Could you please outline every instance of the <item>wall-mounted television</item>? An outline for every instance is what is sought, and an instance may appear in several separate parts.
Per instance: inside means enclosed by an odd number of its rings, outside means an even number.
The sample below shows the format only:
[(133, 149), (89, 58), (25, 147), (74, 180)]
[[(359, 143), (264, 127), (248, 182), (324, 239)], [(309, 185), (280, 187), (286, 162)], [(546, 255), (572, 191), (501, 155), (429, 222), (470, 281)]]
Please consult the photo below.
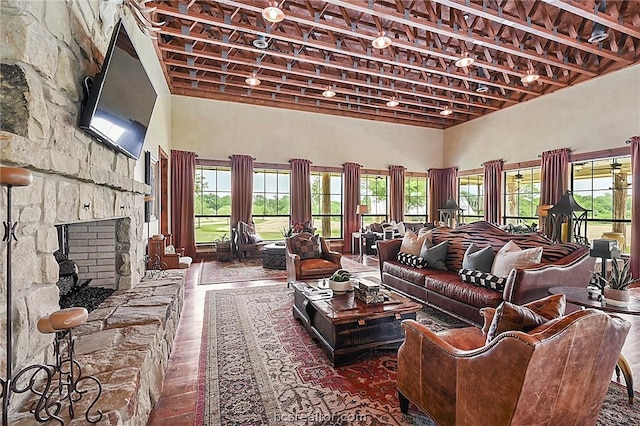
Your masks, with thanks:
[(93, 136), (103, 143), (135, 159), (140, 157), (148, 127), (157, 96), (156, 92), (137, 54), (124, 25), (119, 21), (116, 26), (111, 38), (100, 73), (95, 78), (87, 77), (82, 81), (85, 93), (79, 124), (80, 128)]

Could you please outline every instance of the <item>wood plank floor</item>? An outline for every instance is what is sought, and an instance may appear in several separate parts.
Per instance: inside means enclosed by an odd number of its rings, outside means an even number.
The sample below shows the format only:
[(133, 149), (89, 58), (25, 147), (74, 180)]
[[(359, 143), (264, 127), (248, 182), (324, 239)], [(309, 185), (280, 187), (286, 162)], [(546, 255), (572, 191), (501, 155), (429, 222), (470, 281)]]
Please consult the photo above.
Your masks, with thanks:
[[(186, 275), (185, 286), (185, 300), (182, 314), (175, 339), (173, 352), (170, 357), (163, 385), (162, 393), (151, 414), (147, 424), (153, 426), (174, 426), (193, 425), (195, 414), (197, 391), (198, 364), (200, 352), (204, 309), (204, 294), (214, 286), (219, 289), (248, 287), (273, 284), (279, 282), (286, 285), (284, 280), (276, 281), (258, 281), (202, 286), (197, 285), (200, 275), (201, 264), (196, 262), (191, 267)], [(623, 316), (633, 324), (624, 346), (623, 353), (627, 358), (634, 372), (634, 381), (636, 388), (640, 389), (640, 316)], [(360, 261), (367, 265), (378, 268), (377, 258), (373, 256), (364, 256)], [(360, 256), (345, 254), (345, 257), (358, 261)], [(619, 379), (624, 385), (624, 378)]]

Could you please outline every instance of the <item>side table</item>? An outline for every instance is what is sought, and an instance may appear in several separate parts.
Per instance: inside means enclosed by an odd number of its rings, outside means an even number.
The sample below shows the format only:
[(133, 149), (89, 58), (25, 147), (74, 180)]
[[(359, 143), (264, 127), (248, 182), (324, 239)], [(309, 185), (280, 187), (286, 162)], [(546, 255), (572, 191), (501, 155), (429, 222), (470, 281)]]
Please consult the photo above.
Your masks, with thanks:
[[(551, 294), (565, 294), (567, 302), (586, 308), (593, 308), (612, 313), (636, 315), (640, 315), (640, 288), (635, 288), (628, 290), (631, 292), (630, 303), (628, 306), (615, 306), (602, 301), (589, 298), (588, 292), (586, 288), (576, 287), (552, 287), (547, 291)], [(632, 369), (624, 355), (620, 353), (616, 370), (619, 379), (620, 369), (624, 376), (630, 403), (633, 403), (634, 395)]]

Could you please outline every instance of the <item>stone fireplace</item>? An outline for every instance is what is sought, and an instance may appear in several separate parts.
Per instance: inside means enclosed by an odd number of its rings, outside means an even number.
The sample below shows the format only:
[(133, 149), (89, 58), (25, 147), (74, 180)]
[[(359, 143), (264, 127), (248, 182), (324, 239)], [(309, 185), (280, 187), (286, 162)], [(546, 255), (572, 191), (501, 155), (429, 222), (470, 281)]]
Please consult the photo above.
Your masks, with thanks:
[[(92, 277), (92, 284), (123, 290), (137, 287), (145, 271), (146, 236), (144, 222), (144, 196), (150, 189), (140, 174), (143, 165), (102, 145), (81, 131), (77, 125), (82, 97), (81, 80), (85, 75), (96, 75), (119, 9), (100, 0), (85, 0), (70, 2), (27, 2), (8, 0), (1, 3), (2, 24), (1, 28), (3, 57), (0, 69), (2, 88), (0, 123), (0, 166), (23, 167), (33, 172), (33, 183), (28, 186), (14, 188), (12, 206), (8, 206), (5, 186), (0, 192), (0, 210), (4, 221), (6, 209), (11, 207), (17, 226), (12, 258), (13, 354), (14, 372), (29, 364), (51, 361), (53, 336), (38, 333), (36, 325), (39, 318), (58, 310), (58, 265), (53, 254), (59, 247), (57, 226), (68, 225), (70, 235), (109, 233), (105, 238), (111, 247), (109, 252), (104, 251), (99, 238), (74, 243), (87, 244), (86, 249), (70, 248), (84, 278)], [(0, 254), (0, 336), (6, 336), (6, 244), (2, 243)], [(0, 377), (6, 377), (6, 347), (3, 337), (0, 346)]]

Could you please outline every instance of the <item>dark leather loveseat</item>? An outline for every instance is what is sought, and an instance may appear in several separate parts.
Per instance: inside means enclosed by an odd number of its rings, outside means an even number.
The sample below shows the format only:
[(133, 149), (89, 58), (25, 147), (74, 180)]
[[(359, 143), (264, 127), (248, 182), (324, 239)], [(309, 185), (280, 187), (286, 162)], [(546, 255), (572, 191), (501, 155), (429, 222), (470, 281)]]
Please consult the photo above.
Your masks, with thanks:
[[(484, 322), (478, 310), (483, 307), (496, 307), (504, 300), (517, 304), (523, 304), (547, 296), (549, 288), (555, 286), (566, 286), (587, 287), (593, 274), (595, 259), (588, 255), (589, 247), (573, 243), (557, 244), (538, 234), (515, 234), (509, 233), (487, 222), (481, 221), (461, 226), (455, 229), (447, 228), (438, 228), (431, 231), (433, 244), (438, 244), (443, 241), (449, 241), (446, 262), (447, 271), (428, 268), (420, 269), (400, 263), (396, 258), (403, 240), (399, 239), (377, 242), (380, 268), (382, 282), (387, 286), (447, 312), (476, 324)], [(492, 245), (494, 253), (511, 240), (524, 249), (543, 246), (542, 263), (538, 266), (526, 269), (513, 269), (507, 277), (503, 292), (472, 284), (463, 282), (458, 273), (462, 266), (464, 253), (472, 242), (481, 247)]]

